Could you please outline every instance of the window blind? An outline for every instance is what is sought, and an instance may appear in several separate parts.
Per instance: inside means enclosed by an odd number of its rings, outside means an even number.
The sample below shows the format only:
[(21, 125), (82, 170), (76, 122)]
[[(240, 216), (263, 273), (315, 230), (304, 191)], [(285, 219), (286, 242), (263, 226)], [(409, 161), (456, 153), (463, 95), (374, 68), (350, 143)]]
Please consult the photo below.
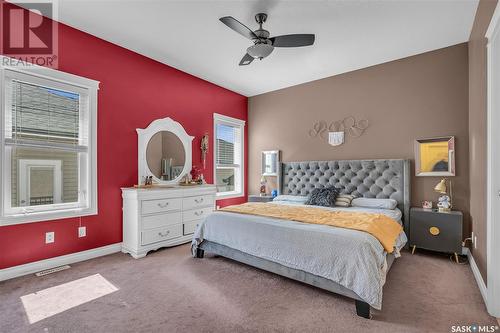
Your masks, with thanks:
[(74, 151), (87, 151), (88, 135), (85, 130), (85, 116), (80, 113), (80, 109), (86, 106), (88, 96), (84, 93), (70, 92), (15, 80), (6, 82), (10, 85), (7, 90), (11, 106), (11, 116), (6, 119), (6, 134), (5, 141), (7, 145), (53, 148)]
[(79, 127), (79, 95), (75, 93), (52, 89), (18, 81), (12, 81), (13, 97), (12, 128), (12, 132), (14, 139), (25, 139), (40, 140), (52, 142), (57, 142), (78, 143)]
[(217, 164), (220, 166), (230, 166), (239, 165), (234, 161), (237, 160), (236, 155), (238, 154), (237, 150), (239, 146), (239, 136), (240, 129), (232, 126), (222, 124), (218, 124), (216, 132), (217, 138), (216, 142), (217, 160)]

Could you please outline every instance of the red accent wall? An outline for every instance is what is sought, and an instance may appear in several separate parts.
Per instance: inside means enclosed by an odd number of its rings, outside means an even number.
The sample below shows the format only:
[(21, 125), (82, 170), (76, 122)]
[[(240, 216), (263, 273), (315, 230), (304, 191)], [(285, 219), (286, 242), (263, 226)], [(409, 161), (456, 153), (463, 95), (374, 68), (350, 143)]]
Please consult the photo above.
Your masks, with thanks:
[[(98, 215), (81, 218), (82, 225), (87, 227), (87, 236), (79, 239), (76, 232), (80, 222), (77, 218), (0, 227), (0, 269), (121, 242), (122, 238), (122, 205), (120, 188), (133, 185), (137, 180), (137, 139), (136, 128), (144, 128), (154, 119), (170, 117), (182, 124), (189, 135), (195, 136), (193, 143), (193, 165), (201, 167), (200, 138), (207, 132), (210, 136), (210, 149), (207, 158), (207, 167), (203, 172), (209, 184), (213, 181), (213, 112), (247, 120), (247, 98), (243, 96), (130, 51), (65, 25), (59, 23), (59, 70), (101, 81), (98, 102)], [(45, 234), (49, 231), (55, 231), (55, 243), (45, 245)], [(219, 201), (220, 206), (246, 201), (246, 197)], [(245, 180), (247, 177), (247, 165), (245, 165)]]

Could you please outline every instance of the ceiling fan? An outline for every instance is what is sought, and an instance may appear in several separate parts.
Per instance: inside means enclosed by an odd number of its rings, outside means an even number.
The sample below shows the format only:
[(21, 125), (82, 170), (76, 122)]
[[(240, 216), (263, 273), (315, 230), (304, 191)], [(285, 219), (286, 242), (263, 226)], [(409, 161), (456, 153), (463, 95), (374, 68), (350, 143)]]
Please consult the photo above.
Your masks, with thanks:
[(294, 34), (271, 37), (269, 31), (262, 28), (263, 23), (266, 22), (267, 14), (263, 13), (259, 13), (255, 15), (255, 20), (259, 25), (259, 29), (253, 31), (243, 24), (234, 18), (230, 16), (220, 18), (220, 21), (233, 30), (254, 42), (253, 43), (255, 44), (247, 48), (247, 53), (244, 55), (239, 64), (240, 66), (249, 65), (253, 60), (257, 58), (261, 60), (271, 54), (275, 47), (299, 47), (312, 45), (315, 40), (315, 34)]

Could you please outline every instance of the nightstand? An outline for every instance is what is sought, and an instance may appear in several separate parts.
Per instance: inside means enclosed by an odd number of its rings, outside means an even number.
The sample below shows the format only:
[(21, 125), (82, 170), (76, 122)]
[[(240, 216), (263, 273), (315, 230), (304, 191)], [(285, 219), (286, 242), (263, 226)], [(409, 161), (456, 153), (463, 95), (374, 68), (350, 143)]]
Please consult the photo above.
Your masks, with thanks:
[(440, 212), (437, 210), (418, 208), (410, 208), (410, 237), (409, 244), (412, 249), (412, 254), (418, 248), (447, 253), (453, 253), (458, 264), (458, 254), (462, 252), (462, 238), (463, 216), (460, 211)]
[(248, 198), (248, 202), (269, 202), (273, 201), (273, 197), (269, 195), (264, 196), (256, 195), (249, 195)]

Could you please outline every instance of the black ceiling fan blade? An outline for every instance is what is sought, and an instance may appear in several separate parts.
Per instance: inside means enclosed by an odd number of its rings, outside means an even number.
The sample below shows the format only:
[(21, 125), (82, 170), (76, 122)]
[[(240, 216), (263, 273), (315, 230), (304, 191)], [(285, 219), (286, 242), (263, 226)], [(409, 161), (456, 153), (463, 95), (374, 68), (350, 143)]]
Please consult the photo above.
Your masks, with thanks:
[(251, 30), (246, 26), (234, 18), (230, 16), (226, 16), (219, 19), (219, 20), (231, 29), (237, 32), (247, 38), (252, 40), (254, 39), (258, 39), (258, 38), (252, 30)]
[(254, 58), (247, 53), (246, 53), (239, 63), (240, 66), (245, 66), (250, 64), (254, 59)]
[(292, 34), (288, 35), (276, 36), (270, 38), (273, 46), (278, 47), (295, 47), (308, 46), (314, 44), (315, 38), (315, 34)]

